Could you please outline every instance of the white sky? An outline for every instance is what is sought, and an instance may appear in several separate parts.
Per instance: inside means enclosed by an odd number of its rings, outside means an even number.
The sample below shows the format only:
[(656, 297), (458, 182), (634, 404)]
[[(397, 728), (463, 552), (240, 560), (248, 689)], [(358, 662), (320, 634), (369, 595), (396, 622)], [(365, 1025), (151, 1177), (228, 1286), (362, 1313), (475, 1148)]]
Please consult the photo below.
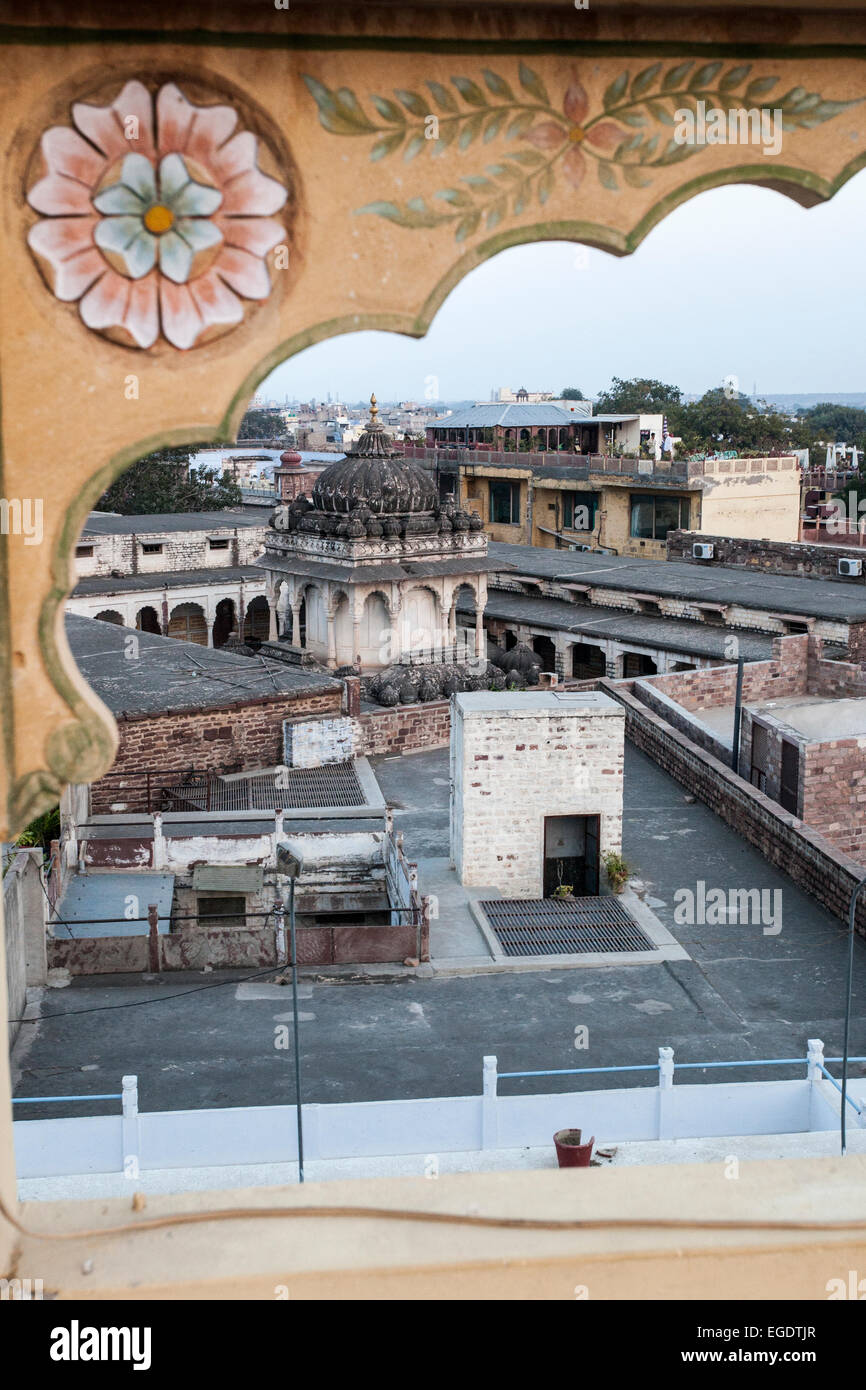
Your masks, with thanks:
[(470, 274), (452, 291), (424, 340), (367, 331), (316, 345), (277, 368), (259, 388), (268, 396), (360, 400), (375, 390), (380, 399), (424, 399), (427, 376), (437, 377), (439, 399), (487, 398), (493, 385), (558, 390), (570, 385), (596, 395), (613, 377), (649, 376), (679, 385), (685, 392), (702, 392), (733, 373), (745, 392), (815, 392), (865, 392), (863, 303), (866, 280), (863, 228), (866, 221), (866, 169), (826, 204), (806, 210), (779, 193), (740, 185), (701, 194), (668, 216), (630, 257), (622, 258), (565, 243), (544, 243), (506, 250)]

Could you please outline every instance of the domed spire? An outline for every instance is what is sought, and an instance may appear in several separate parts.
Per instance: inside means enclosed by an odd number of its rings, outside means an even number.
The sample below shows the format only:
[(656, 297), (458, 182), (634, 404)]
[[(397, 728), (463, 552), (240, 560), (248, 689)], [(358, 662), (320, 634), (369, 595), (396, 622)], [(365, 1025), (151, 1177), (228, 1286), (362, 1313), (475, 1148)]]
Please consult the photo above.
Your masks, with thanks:
[(371, 421), (375, 423), (378, 415), (378, 407), (375, 393), (372, 393), (370, 398), (371, 412), (370, 410)]
[(391, 437), (379, 420), (376, 396), (372, 392), (370, 400), (370, 417), (355, 446), (347, 450), (346, 457), (325, 469), (317, 481), (312, 494), (313, 506), (321, 511), (347, 513), (361, 505), (376, 514), (432, 513), (439, 500), (433, 474), (405, 459), (401, 453), (393, 449)]

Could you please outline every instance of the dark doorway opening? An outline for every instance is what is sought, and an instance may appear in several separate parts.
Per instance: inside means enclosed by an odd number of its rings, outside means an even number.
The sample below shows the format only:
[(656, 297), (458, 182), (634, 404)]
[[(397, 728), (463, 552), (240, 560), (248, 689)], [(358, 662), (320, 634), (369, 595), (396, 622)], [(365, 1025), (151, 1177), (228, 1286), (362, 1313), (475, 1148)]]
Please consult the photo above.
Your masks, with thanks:
[(161, 635), (161, 630), (158, 615), (156, 609), (151, 606), (145, 606), (138, 612), (136, 622), (136, 629), (156, 635)]
[(657, 674), (657, 665), (650, 657), (642, 654), (628, 652), (623, 655), (623, 678), (637, 678)]
[(573, 678), (584, 680), (602, 677), (606, 675), (606, 664), (604, 652), (599, 646), (577, 643), (572, 646), (572, 674)]
[(543, 672), (555, 672), (555, 661), (556, 651), (554, 642), (548, 637), (539, 635), (532, 638), (532, 646), (535, 653), (541, 658)]
[(235, 613), (234, 604), (231, 599), (223, 599), (217, 604), (213, 629), (213, 647), (218, 648), (225, 644), (235, 625)]
[(791, 740), (782, 739), (781, 760), (780, 803), (785, 810), (796, 816), (799, 812), (799, 775), (800, 753), (799, 746)]
[(559, 887), (568, 887), (574, 896), (593, 896), (598, 894), (599, 882), (599, 816), (545, 816), (544, 841), (544, 897), (551, 897)]

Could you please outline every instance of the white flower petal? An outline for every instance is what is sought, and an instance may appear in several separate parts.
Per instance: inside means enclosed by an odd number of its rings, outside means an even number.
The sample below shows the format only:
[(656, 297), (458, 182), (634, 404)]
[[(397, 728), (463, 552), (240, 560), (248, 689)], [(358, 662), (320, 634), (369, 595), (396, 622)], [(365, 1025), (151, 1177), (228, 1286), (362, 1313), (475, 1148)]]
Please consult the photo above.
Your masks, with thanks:
[(159, 262), (160, 270), (165, 277), (177, 284), (184, 284), (189, 276), (193, 259), (193, 250), (182, 237), (172, 230), (162, 235), (159, 240)]
[(200, 251), (208, 249), (220, 243), (223, 239), (220, 231), (212, 221), (201, 219), (181, 218), (177, 222), (174, 229), (187, 243), (195, 251)]
[(133, 190), (122, 183), (118, 183), (106, 188), (92, 199), (93, 204), (100, 212), (110, 215), (128, 214), (137, 215), (140, 219), (148, 204), (149, 200), (143, 200)]
[(142, 230), (142, 222), (139, 216), (124, 215), (107, 217), (98, 222), (94, 232), (94, 239), (100, 248), (108, 251), (123, 252)]
[(159, 197), (162, 202), (171, 205), (183, 188), (191, 182), (191, 176), (181, 155), (177, 153), (170, 153), (160, 161), (158, 178), (159, 188)]
[(150, 160), (144, 155), (137, 153), (131, 153), (124, 158), (122, 166), (121, 182), (149, 204), (156, 200), (156, 180), (154, 168)]
[(151, 271), (156, 263), (157, 255), (157, 238), (142, 228), (137, 237), (124, 253), (125, 259), (131, 278), (140, 279)]
[(218, 209), (222, 201), (222, 193), (214, 188), (190, 181), (172, 202), (172, 209), (178, 217), (208, 217)]

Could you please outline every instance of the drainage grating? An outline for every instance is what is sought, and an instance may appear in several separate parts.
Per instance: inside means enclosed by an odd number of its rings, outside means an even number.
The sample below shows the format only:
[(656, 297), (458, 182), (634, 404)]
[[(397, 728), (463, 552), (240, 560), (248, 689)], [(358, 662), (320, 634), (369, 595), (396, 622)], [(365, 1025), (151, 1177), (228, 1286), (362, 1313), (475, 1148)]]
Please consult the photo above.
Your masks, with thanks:
[(655, 951), (656, 947), (621, 903), (615, 897), (582, 897), (569, 900), (549, 898), (538, 900), (487, 900), (479, 903), (505, 955), (510, 957), (570, 954)]
[(161, 791), (163, 802), (162, 809), (223, 811), (295, 809), (326, 807), (358, 807), (368, 804), (352, 761), (307, 768), (281, 768), (278, 773), (222, 780), (214, 774), (188, 775), (163, 784)]

